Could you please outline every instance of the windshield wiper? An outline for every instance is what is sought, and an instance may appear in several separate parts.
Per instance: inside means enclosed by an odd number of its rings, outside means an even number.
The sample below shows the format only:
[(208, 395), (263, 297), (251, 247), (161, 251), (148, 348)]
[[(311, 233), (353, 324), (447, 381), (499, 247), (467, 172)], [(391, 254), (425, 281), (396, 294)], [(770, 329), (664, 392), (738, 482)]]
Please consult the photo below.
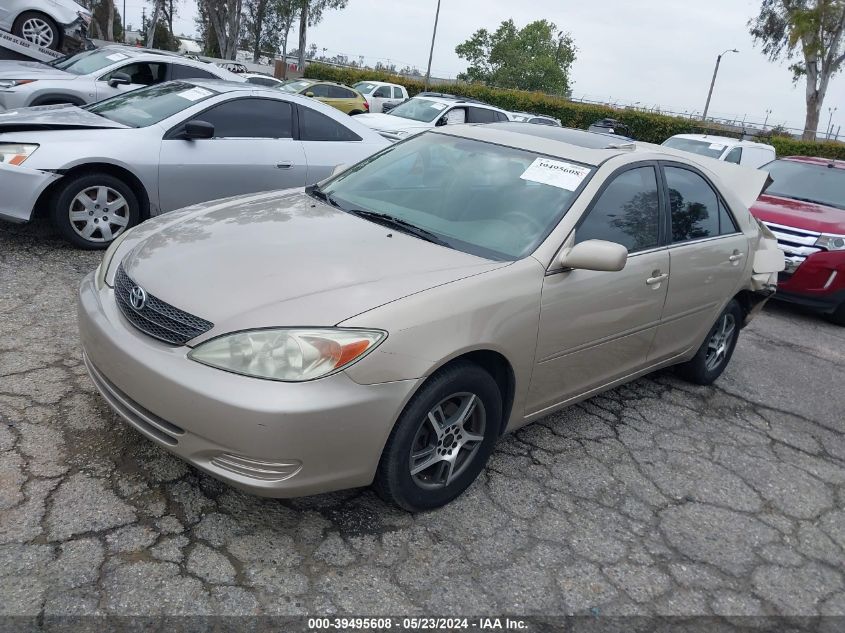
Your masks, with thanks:
[(356, 209), (343, 209), (349, 213), (388, 227), (410, 234), (423, 240), (443, 246), (450, 247), (449, 243), (444, 240), (435, 234), (423, 228), (417, 226), (400, 218), (385, 213)]

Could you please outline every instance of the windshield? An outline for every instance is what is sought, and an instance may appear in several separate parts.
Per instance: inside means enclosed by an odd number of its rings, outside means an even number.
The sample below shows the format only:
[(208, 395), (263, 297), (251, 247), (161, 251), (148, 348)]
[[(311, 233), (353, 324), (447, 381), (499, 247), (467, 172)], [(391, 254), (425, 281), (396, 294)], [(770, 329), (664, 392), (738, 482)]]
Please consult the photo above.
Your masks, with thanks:
[(309, 81), (299, 80), (292, 80), (287, 82), (280, 86), (279, 85), (279, 89), (287, 92), (294, 93), (298, 93), (313, 83)]
[(530, 254), (557, 224), (575, 198), (575, 191), (591, 174), (593, 169), (562, 160), (546, 158), (530, 152), (442, 134), (427, 133), (395, 145), (335, 178), (321, 190), (333, 203), (350, 212), (361, 211), (386, 214), (430, 233), (450, 247), (490, 259), (515, 260)]
[(421, 98), (414, 98), (397, 106), (390, 110), (390, 115), (422, 122), (431, 122), (449, 106), (445, 104)]
[(85, 107), (88, 111), (113, 121), (132, 127), (146, 127), (161, 121), (219, 93), (207, 88), (195, 86), (191, 84), (177, 81), (160, 84), (122, 94)]
[(672, 137), (665, 141), (662, 146), (664, 146), (689, 152), (713, 158), (719, 158), (727, 147), (724, 143)]
[(773, 181), (764, 193), (777, 196), (813, 202), (845, 210), (845, 170), (819, 165), (787, 160), (776, 160), (760, 168), (769, 172)]
[(115, 63), (129, 58), (130, 56), (121, 52), (107, 49), (103, 50), (94, 49), (96, 50), (87, 51), (68, 57), (61, 58), (49, 64), (54, 67), (67, 72), (78, 75), (84, 75), (92, 73), (107, 67)]
[(360, 82), (353, 85), (354, 89), (363, 94), (369, 94), (375, 90), (378, 86), (376, 84), (369, 82)]

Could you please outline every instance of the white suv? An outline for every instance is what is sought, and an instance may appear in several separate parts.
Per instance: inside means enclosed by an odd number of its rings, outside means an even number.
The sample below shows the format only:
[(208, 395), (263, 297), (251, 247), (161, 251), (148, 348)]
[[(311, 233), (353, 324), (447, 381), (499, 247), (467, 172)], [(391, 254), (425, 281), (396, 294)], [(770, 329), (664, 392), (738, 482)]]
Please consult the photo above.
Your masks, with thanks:
[(776, 156), (776, 149), (771, 145), (721, 136), (694, 134), (682, 134), (670, 137), (662, 145), (668, 147), (693, 153), (724, 161), (742, 165), (755, 169), (774, 160)]
[(510, 116), (506, 111), (478, 101), (442, 94), (426, 93), (402, 103), (390, 110), (389, 114), (364, 114), (356, 116), (356, 120), (379, 132), (384, 137), (394, 141), (403, 139), (439, 126), (469, 123), (489, 123), (510, 121)]

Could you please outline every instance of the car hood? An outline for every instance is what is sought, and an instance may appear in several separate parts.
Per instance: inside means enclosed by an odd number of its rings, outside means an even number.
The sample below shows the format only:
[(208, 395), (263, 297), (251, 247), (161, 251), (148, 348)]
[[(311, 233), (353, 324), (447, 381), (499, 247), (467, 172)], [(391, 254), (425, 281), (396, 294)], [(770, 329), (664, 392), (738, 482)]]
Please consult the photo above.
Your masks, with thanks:
[(64, 104), (65, 105), (49, 105), (15, 109), (0, 113), (0, 133), (6, 132), (53, 129), (96, 128), (115, 128), (126, 129), (128, 126), (122, 124), (97, 115), (76, 106)]
[(48, 65), (37, 62), (17, 61), (4, 60), (6, 61), (0, 61), (0, 80), (4, 79), (63, 80), (71, 80), (77, 78), (77, 75), (63, 71)]
[(252, 328), (280, 326), (331, 326), (370, 309), (429, 288), (507, 265), (439, 246), (359, 218), (315, 200), (299, 189), (233, 198), (199, 206), (195, 212), (178, 212), (177, 220), (167, 223), (166, 214), (153, 222), (160, 226), (150, 234), (143, 224), (137, 229), (144, 236), (121, 261), (129, 277), (151, 294), (183, 310), (215, 323), (215, 328), (195, 342), (226, 332)]
[(752, 215), (763, 221), (813, 231), (824, 233), (845, 234), (845, 210), (810, 202), (801, 201), (768, 194), (763, 194), (751, 208)]
[(364, 124), (373, 129), (381, 131), (421, 131), (432, 128), (431, 124), (382, 113), (367, 113), (355, 117), (355, 120)]

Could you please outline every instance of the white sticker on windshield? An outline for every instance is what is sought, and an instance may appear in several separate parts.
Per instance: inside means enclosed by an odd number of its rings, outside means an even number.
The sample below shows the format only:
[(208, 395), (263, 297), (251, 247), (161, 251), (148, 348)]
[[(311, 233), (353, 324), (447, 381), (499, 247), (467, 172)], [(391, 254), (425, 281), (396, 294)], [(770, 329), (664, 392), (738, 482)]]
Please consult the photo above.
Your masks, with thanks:
[(720, 151), (725, 149), (725, 145), (716, 143), (714, 143), (709, 145), (709, 149), (714, 150), (718, 150)]
[(177, 97), (178, 96), (193, 102), (207, 97), (213, 93), (205, 89), (196, 87), (190, 89), (177, 93)]
[(436, 102), (431, 104), (431, 107), (438, 111), (440, 111), (444, 110), (447, 106), (446, 104), (438, 103), (437, 104)]
[(570, 191), (575, 191), (578, 187), (590, 173), (590, 169), (575, 164), (544, 158), (538, 158), (520, 175), (521, 179), (544, 184), (564, 189)]
[(123, 60), (128, 58), (128, 56), (124, 54), (120, 53), (116, 53), (106, 56), (106, 59), (110, 60), (115, 62)]

